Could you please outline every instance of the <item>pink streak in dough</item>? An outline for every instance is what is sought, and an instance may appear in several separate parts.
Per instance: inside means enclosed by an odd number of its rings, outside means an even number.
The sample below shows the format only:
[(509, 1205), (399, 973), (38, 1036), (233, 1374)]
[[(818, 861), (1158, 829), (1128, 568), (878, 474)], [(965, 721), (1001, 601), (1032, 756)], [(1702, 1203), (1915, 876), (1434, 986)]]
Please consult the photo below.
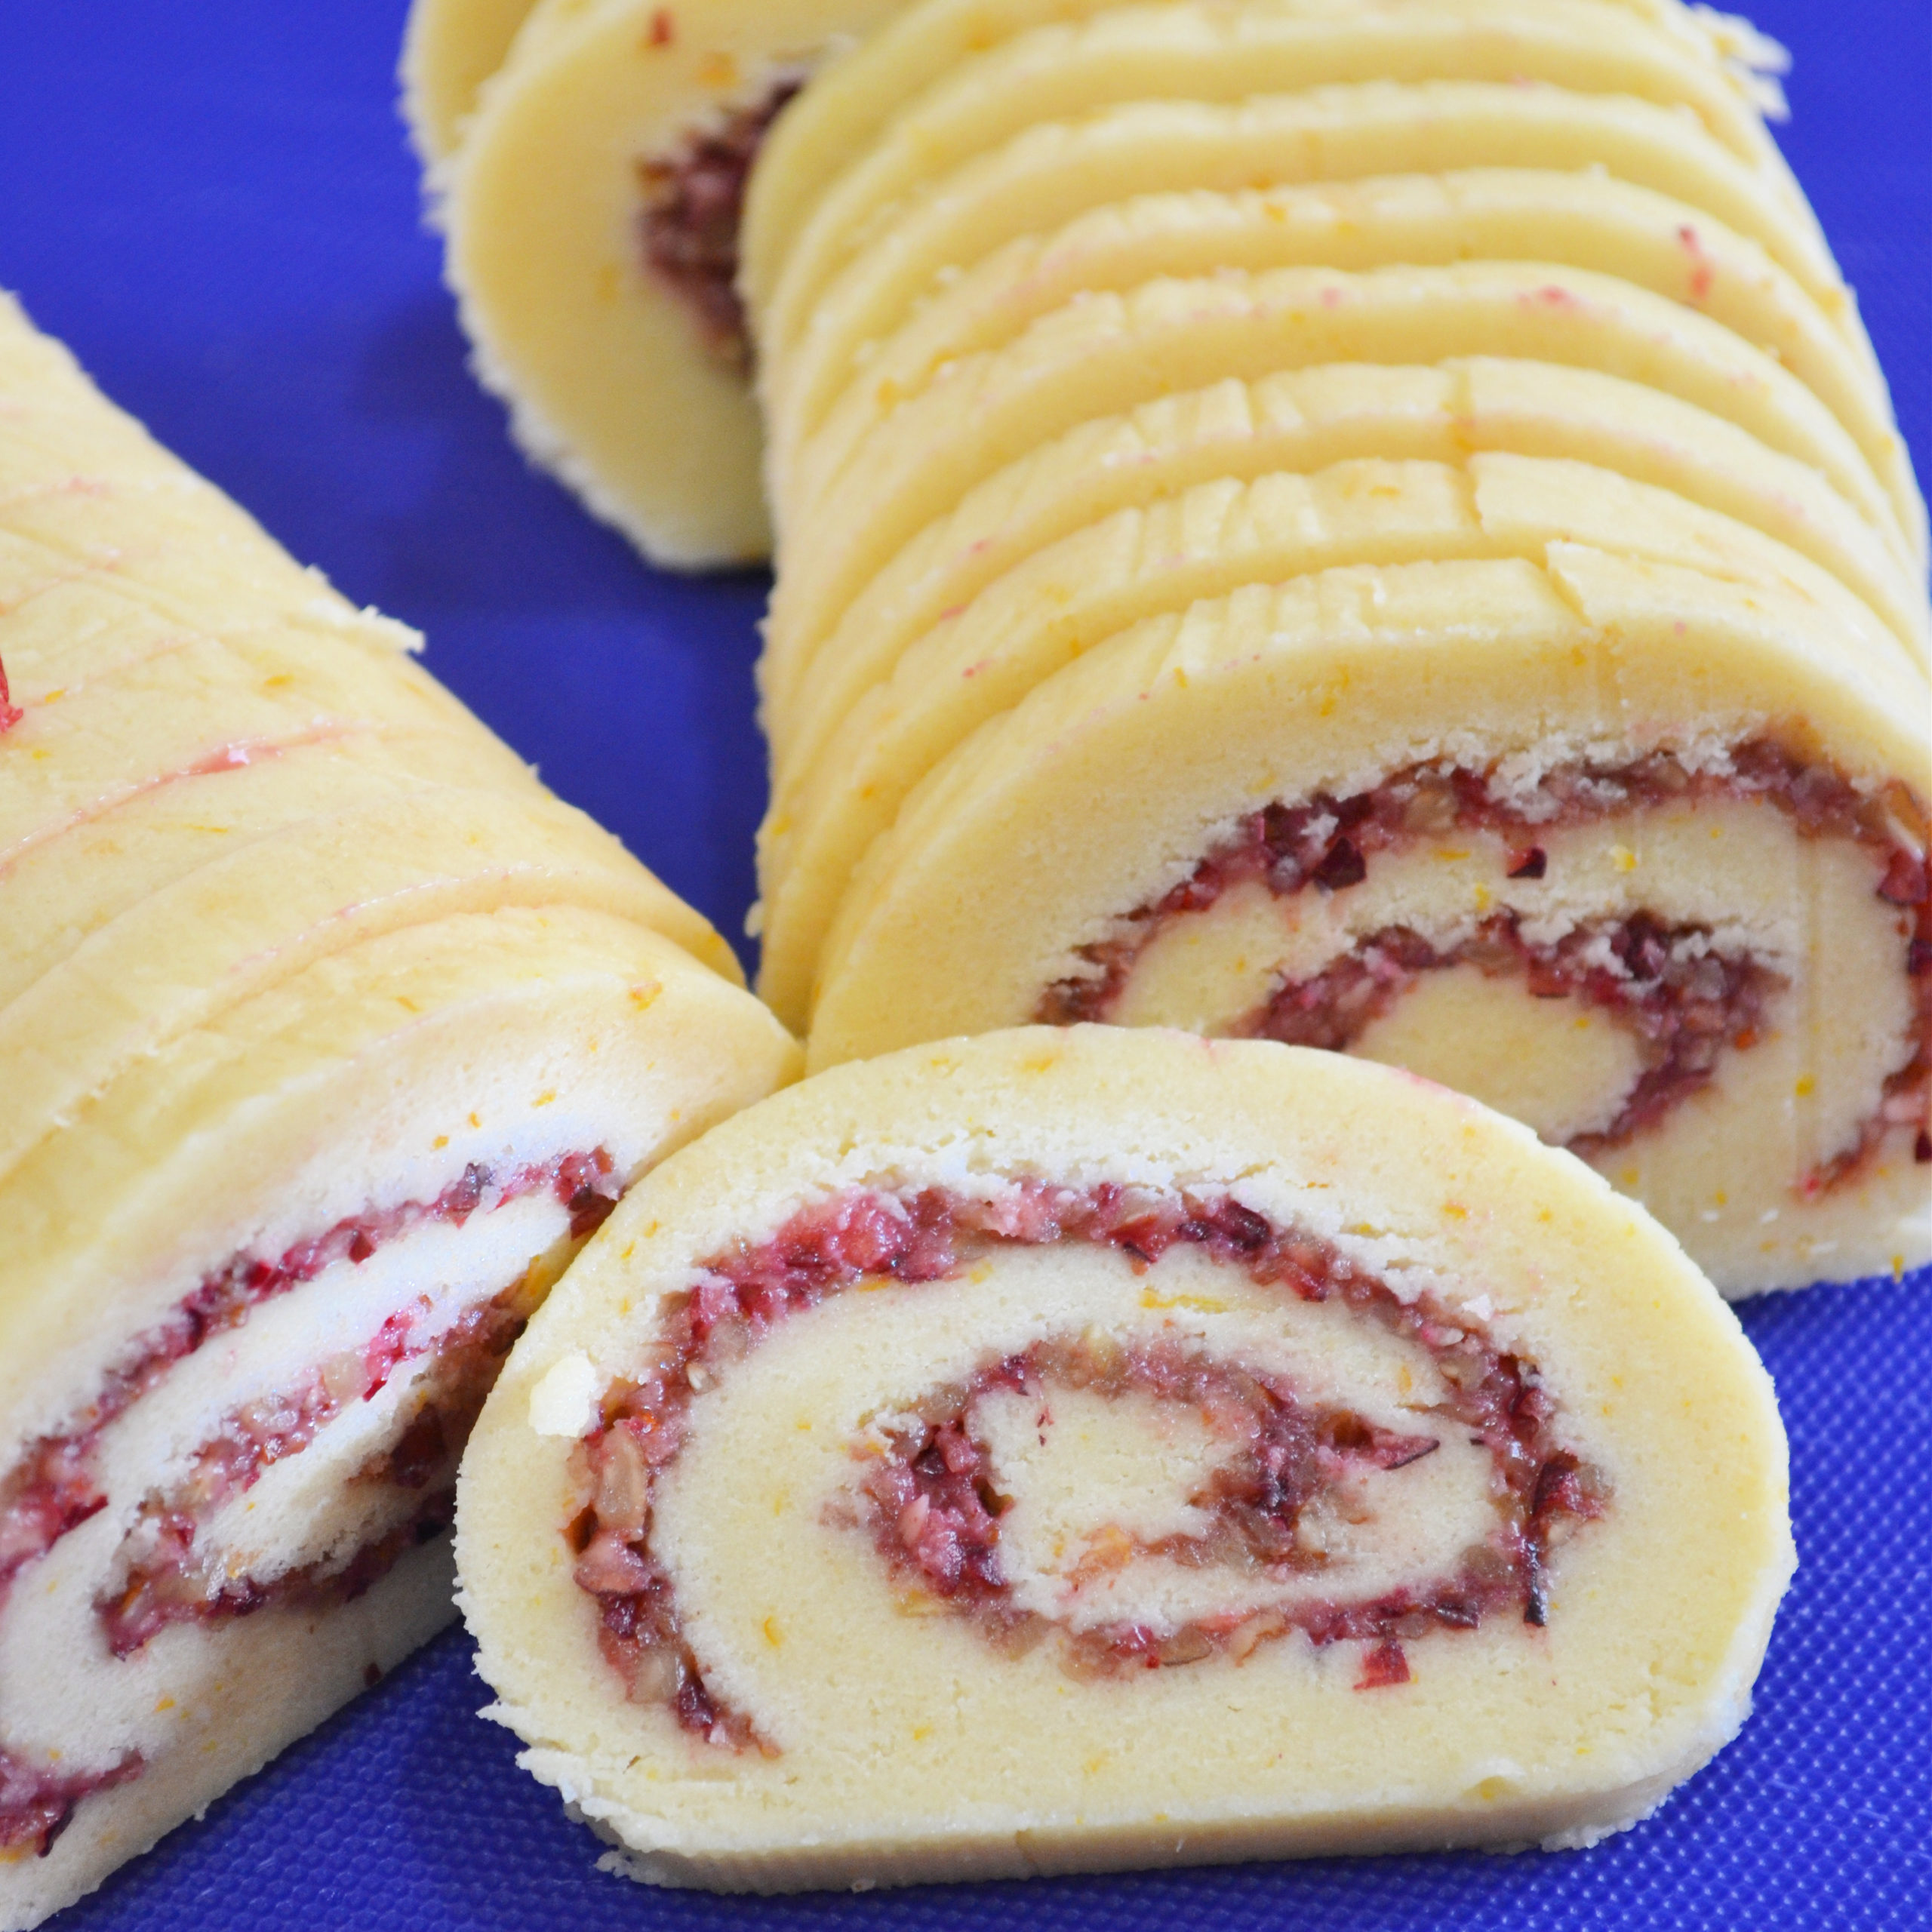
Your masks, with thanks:
[[(99, 798), (65, 817), (39, 826), (0, 855), (0, 878), (23, 857), (54, 838), (106, 818), (134, 801), (183, 782), (245, 768), (298, 749), (342, 741), (368, 728), (337, 723), (314, 727), (285, 738), (237, 741), (215, 748), (187, 765), (158, 774)], [(16, 708), (12, 720), (0, 722), (0, 734), (26, 714)]]
[[(1497, 1527), (1446, 1577), (1365, 1601), (1300, 1599), (1288, 1608), (1211, 1619), (1168, 1633), (1129, 1626), (1062, 1635), (1063, 1663), (1081, 1677), (1189, 1663), (1225, 1650), (1239, 1663), (1260, 1644), (1300, 1629), (1316, 1645), (1352, 1640), (1371, 1647), (1361, 1688), (1406, 1681), (1401, 1644), (1433, 1632), (1467, 1629), (1506, 1607), (1537, 1626), (1546, 1619), (1546, 1564), (1556, 1540), (1606, 1506), (1605, 1479), (1555, 1439), (1555, 1407), (1533, 1362), (1497, 1349), (1475, 1320), (1423, 1294), (1408, 1303), (1323, 1242), (1273, 1224), (1238, 1202), (1101, 1186), (1084, 1192), (1029, 1180), (990, 1203), (928, 1189), (906, 1199), (859, 1189), (799, 1212), (768, 1241), (708, 1260), (697, 1287), (670, 1303), (662, 1337), (635, 1378), (614, 1383), (574, 1460), (583, 1506), (564, 1527), (579, 1586), (596, 1601), (600, 1647), (634, 1702), (668, 1703), (681, 1727), (716, 1746), (774, 1753), (746, 1715), (728, 1708), (709, 1687), (678, 1620), (672, 1580), (650, 1550), (652, 1487), (684, 1445), (693, 1395), (786, 1319), (869, 1278), (916, 1285), (950, 1278), (988, 1249), (1077, 1239), (1116, 1247), (1144, 1266), (1181, 1244), (1305, 1302), (1332, 1301), (1426, 1352), (1444, 1371), (1443, 1425), (1467, 1431), (1492, 1459)], [(1163, 1554), (1289, 1576), (1295, 1517), (1352, 1464), (1394, 1469), (1430, 1453), (1438, 1438), (1395, 1435), (1346, 1409), (1304, 1406), (1284, 1383), (1175, 1349), (1054, 1337), (1017, 1356), (988, 1362), (965, 1384), (931, 1392), (915, 1409), (922, 1423), (860, 1481), (874, 1540), (887, 1566), (969, 1619), (999, 1648), (1029, 1648), (1048, 1633), (1048, 1620), (1015, 1610), (999, 1562), (998, 1509), (985, 1449), (971, 1436), (967, 1413), (985, 1389), (1068, 1383), (1117, 1395), (1134, 1389), (1214, 1411), (1237, 1450), (1208, 1500), (1214, 1524), (1200, 1549)]]

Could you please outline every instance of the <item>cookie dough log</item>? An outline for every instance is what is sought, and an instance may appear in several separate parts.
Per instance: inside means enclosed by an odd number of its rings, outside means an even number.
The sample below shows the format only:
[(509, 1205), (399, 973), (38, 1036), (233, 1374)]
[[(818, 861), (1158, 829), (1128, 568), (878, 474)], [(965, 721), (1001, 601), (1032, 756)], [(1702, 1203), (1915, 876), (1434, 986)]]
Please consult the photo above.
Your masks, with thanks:
[(450, 278), (481, 380), (507, 404), (517, 442), (658, 563), (687, 569), (746, 563), (763, 557), (770, 543), (758, 475), (760, 431), (746, 374), (749, 349), (734, 288), (737, 213), (745, 177), (765, 128), (832, 37), (862, 32), (897, 0), (706, 0), (703, 6), (644, 0), (539, 0), (501, 69), (484, 90), (461, 145), (438, 168)]
[[(1124, 510), (1041, 552), (906, 650), (888, 678), (863, 691), (812, 758), (796, 761), (777, 787), (760, 847), (763, 947), (760, 989), (782, 1017), (800, 1017), (824, 935), (856, 864), (892, 823), (909, 792), (943, 757), (1084, 649), (1140, 619), (1255, 583), (1276, 583), (1329, 568), (1512, 555), (1544, 561), (1552, 544), (1574, 543), (1678, 566), (1799, 599), (1817, 625), (1836, 629), (1847, 654), (1875, 654), (1924, 674), (1925, 664), (1833, 578), (1785, 546), (1674, 494), (1583, 463), (1490, 454), (1457, 464), (1368, 460), (1343, 463), (1306, 476), (1275, 473), (1249, 484), (1222, 478), (1147, 508)], [(837, 669), (820, 662), (814, 682), (829, 681)]]
[(1250, 383), (1278, 372), (1344, 362), (1415, 368), (1480, 355), (1592, 371), (1652, 389), (1745, 432), (1777, 454), (1819, 472), (1911, 580), (1921, 572), (1911, 537), (1924, 509), (1895, 437), (1873, 425), (1864, 444), (1779, 361), (1709, 318), (1615, 275), (1533, 262), (1478, 261), (1435, 267), (1385, 266), (1355, 272), (1303, 266), (1155, 278), (1131, 289), (1079, 297), (1041, 316), (1008, 343), (959, 358), (869, 427), (841, 466), (785, 506), (785, 549), (767, 623), (768, 651), (785, 665), (808, 657), (867, 583), (912, 537), (990, 475), (1084, 422), (1229, 378)]
[[(900, 110), (976, 57), (1041, 24), (1082, 20), (1114, 3), (1108, 0), (928, 0), (888, 20), (858, 47), (827, 62), (806, 102), (772, 134), (770, 165), (759, 171), (749, 189), (743, 219), (741, 283), (749, 305), (760, 315), (768, 309), (798, 245), (826, 192), (860, 160)], [(1671, 35), (1694, 63), (1717, 63), (1742, 97), (1761, 112), (1780, 119), (1787, 111), (1777, 79), (1789, 66), (1786, 51), (1740, 18), (1684, 6), (1680, 0), (1613, 0), (1626, 12)], [(1808, 214), (1800, 219), (1810, 226), (1820, 256), (1824, 246)]]
[(933, 768), (853, 878), (820, 959), (808, 1055), (816, 1067), (929, 1038), (1047, 1019), (1181, 1024), (1211, 1034), (1260, 1034), (1395, 1062), (1485, 1099), (1579, 1152), (1657, 1215), (1727, 1293), (1906, 1269), (1931, 1256), (1932, 899), (1927, 891), (1925, 681), (1899, 653), (1854, 649), (1836, 626), (1785, 592), (1564, 541), (1543, 558), (1340, 569), (1235, 594), (1127, 630), (1047, 678)]
[(582, 815), (568, 811), (398, 647), (408, 633), (349, 605), (109, 405), (10, 303), (0, 319), (0, 1927), (27, 1926), (79, 1895), (391, 1667), (451, 1614), (445, 1525), (455, 1456), (509, 1340), (571, 1254), (627, 1184), (668, 1149), (794, 1074), (795, 1044), (734, 979), (717, 935)]
[(1737, 1732), (1791, 1564), (1784, 1443), (1768, 1380), (1731, 1315), (1666, 1234), (1581, 1165), (1477, 1105), (1387, 1069), (1276, 1045), (1088, 1028), (996, 1033), (836, 1069), (747, 1112), (662, 1166), (614, 1215), (520, 1343), (480, 1423), (459, 1485), (458, 1555), (465, 1612), (525, 1765), (616, 1846), (620, 1868), (653, 1882), (755, 1891), (1452, 1845), (1579, 1846), (1636, 1823)]

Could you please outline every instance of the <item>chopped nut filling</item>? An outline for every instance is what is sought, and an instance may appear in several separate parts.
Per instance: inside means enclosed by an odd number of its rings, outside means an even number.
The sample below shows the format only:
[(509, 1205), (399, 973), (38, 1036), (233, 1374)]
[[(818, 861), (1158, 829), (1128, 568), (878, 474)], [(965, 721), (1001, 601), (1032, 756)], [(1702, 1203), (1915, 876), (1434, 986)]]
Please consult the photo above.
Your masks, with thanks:
[(761, 98), (728, 112), (721, 121), (688, 133), (674, 152), (639, 161), (636, 169), (645, 200), (638, 223), (645, 260), (651, 273), (687, 306), (711, 355), (727, 367), (748, 372), (752, 359), (747, 321), (737, 289), (740, 230), (746, 182), (764, 137), (777, 115), (804, 85), (804, 72), (789, 70), (775, 78)]
[[(1088, 971), (1048, 986), (1035, 1017), (1051, 1025), (1109, 1019), (1145, 949), (1173, 923), (1208, 910), (1231, 888), (1255, 880), (1280, 898), (1314, 888), (1335, 894), (1362, 883), (1375, 857), (1452, 833), (1489, 830), (1512, 843), (1512, 878), (1543, 879), (1549, 863), (1540, 838), (1635, 810), (1707, 800), (1760, 800), (1788, 815), (1802, 838), (1850, 839), (1873, 854), (1878, 897), (1910, 918), (1906, 961), (1917, 1013), (1912, 1058), (1889, 1077), (1857, 1143), (1801, 1179), (1804, 1194), (1825, 1192), (1857, 1172), (1894, 1128), (1917, 1127), (1916, 1158), (1932, 1161), (1927, 1127), (1932, 1091), (1932, 889), (1928, 888), (1923, 810), (1902, 786), (1864, 795), (1839, 774), (1767, 738), (1734, 747), (1720, 768), (1696, 768), (1667, 751), (1611, 768), (1575, 764), (1552, 768), (1530, 788), (1508, 786), (1497, 768), (1413, 767), (1346, 799), (1323, 794), (1294, 808), (1275, 803), (1249, 817), (1170, 892), (1125, 915), (1118, 937), (1079, 949)], [(1635, 916), (1585, 923), (1554, 944), (1531, 945), (1507, 909), (1484, 920), (1470, 938), (1442, 947), (1400, 925), (1374, 932), (1312, 977), (1278, 985), (1264, 1004), (1227, 1029), (1235, 1035), (1345, 1051), (1423, 974), (1471, 964), (1489, 977), (1521, 976), (1533, 997), (1574, 997), (1603, 1011), (1635, 1037), (1644, 1070), (1611, 1124), (1568, 1143), (1584, 1155), (1630, 1141), (1709, 1082), (1724, 1051), (1747, 1051), (1761, 1035), (1765, 1002), (1784, 981), (1760, 959), (1718, 947), (1708, 928)]]
[[(1100, 1242), (1147, 1265), (1180, 1244), (1305, 1302), (1336, 1302), (1429, 1356), (1449, 1393), (1432, 1413), (1483, 1447), (1493, 1468), (1494, 1531), (1447, 1574), (1361, 1601), (1297, 1596), (1289, 1607), (1155, 1629), (1135, 1624), (1060, 1633), (1066, 1667), (1080, 1675), (1189, 1663), (1223, 1651), (1240, 1662), (1261, 1642), (1299, 1628), (1317, 1645), (1352, 1640), (1372, 1646), (1361, 1687), (1407, 1681), (1401, 1644), (1433, 1631), (1466, 1629), (1506, 1606), (1534, 1626), (1546, 1620), (1546, 1565), (1558, 1537), (1605, 1506), (1605, 1480), (1554, 1437), (1555, 1405), (1533, 1362), (1497, 1349), (1473, 1318), (1423, 1294), (1407, 1302), (1325, 1243), (1274, 1225), (1239, 1202), (1102, 1186), (1082, 1192), (1029, 1180), (989, 1202), (928, 1189), (906, 1198), (860, 1189), (799, 1212), (768, 1242), (709, 1260), (697, 1287), (670, 1303), (660, 1340), (638, 1378), (613, 1385), (574, 1460), (583, 1506), (565, 1528), (580, 1587), (598, 1600), (600, 1647), (636, 1702), (668, 1703), (683, 1727), (723, 1747), (773, 1749), (709, 1689), (678, 1620), (672, 1579), (650, 1549), (653, 1485), (684, 1446), (691, 1398), (783, 1321), (869, 1278), (916, 1285), (946, 1279), (1001, 1245)], [(970, 1412), (989, 1389), (1075, 1386), (1114, 1397), (1135, 1392), (1212, 1412), (1218, 1431), (1239, 1446), (1201, 1499), (1210, 1519), (1203, 1534), (1148, 1546), (1179, 1563), (1297, 1577), (1321, 1564), (1296, 1537), (1300, 1515), (1350, 1468), (1401, 1469), (1432, 1454), (1440, 1438), (1391, 1432), (1342, 1407), (1305, 1404), (1281, 1379), (1177, 1349), (1085, 1337), (1049, 1340), (986, 1365), (965, 1383), (929, 1392), (857, 1484), (888, 1566), (966, 1616), (1001, 1648), (1030, 1648), (1052, 1620), (1014, 1608), (999, 1552), (1000, 1498)]]
[[(408, 1549), (438, 1534), (451, 1521), (456, 1462), (502, 1362), (533, 1311), (532, 1298), (521, 1281), (431, 1340), (412, 1337), (411, 1316), (430, 1312), (427, 1300), (390, 1316), (365, 1349), (340, 1355), (310, 1371), (294, 1389), (266, 1395), (225, 1418), (220, 1429), (192, 1453), (189, 1475), (169, 1489), (147, 1497), (122, 1545), (125, 1570), (116, 1586), (94, 1604), (113, 1655), (130, 1656), (168, 1623), (245, 1616), (275, 1602), (343, 1602), (362, 1593)], [(414, 1414), (395, 1443), (351, 1478), (416, 1492), (436, 1480), (436, 1488), (406, 1520), (343, 1560), (328, 1558), (263, 1580), (231, 1574), (213, 1554), (196, 1547), (198, 1533), (222, 1506), (253, 1485), (271, 1465), (300, 1452), (352, 1401), (373, 1398), (398, 1369), (417, 1360), (428, 1362)]]
[[(316, 1365), (294, 1389), (271, 1392), (232, 1414), (192, 1456), (190, 1473), (174, 1487), (145, 1500), (122, 1548), (131, 1555), (124, 1583), (96, 1605), (113, 1655), (129, 1656), (168, 1623), (244, 1616), (278, 1601), (337, 1604), (363, 1593), (407, 1552), (446, 1529), (452, 1517), (454, 1463), (505, 1355), (529, 1312), (523, 1281), (436, 1334), (412, 1334), (417, 1304), (392, 1315), (365, 1346)], [(571, 1238), (587, 1238), (616, 1204), (610, 1155), (600, 1148), (526, 1166), (501, 1179), (475, 1163), (438, 1196), (349, 1218), (269, 1260), (244, 1253), (211, 1272), (159, 1323), (137, 1336), (63, 1429), (32, 1441), (0, 1480), (0, 1610), (17, 1574), (107, 1504), (97, 1462), (104, 1432), (210, 1340), (240, 1326), (254, 1309), (345, 1260), (358, 1266), (391, 1241), (428, 1221), (463, 1226), (473, 1214), (548, 1191), (569, 1211)], [(403, 1517), (355, 1550), (265, 1581), (229, 1575), (196, 1546), (197, 1532), (223, 1502), (250, 1487), (272, 1464), (299, 1453), (351, 1402), (373, 1398), (405, 1363), (428, 1361), (420, 1401), (398, 1439), (352, 1479), (426, 1494)], [(140, 1774), (138, 1753), (105, 1773), (57, 1777), (0, 1746), (0, 1857), (16, 1844), (46, 1850), (83, 1797)]]
[[(1049, 1401), (1056, 1388), (1085, 1389), (1106, 1397), (1141, 1392), (1199, 1410), (1217, 1435), (1244, 1444), (1192, 1503), (1210, 1518), (1205, 1533), (1145, 1540), (1117, 1531), (1109, 1539), (1109, 1565), (1152, 1555), (1193, 1568), (1214, 1567), (1284, 1578), (1320, 1573), (1331, 1560), (1318, 1543), (1299, 1535), (1303, 1514), (1356, 1467), (1400, 1469), (1435, 1451), (1441, 1438), (1391, 1432), (1342, 1407), (1304, 1405), (1286, 1382), (1163, 1344), (1144, 1348), (1085, 1337), (1043, 1343), (984, 1367), (964, 1383), (929, 1392), (915, 1407), (918, 1423), (891, 1431), (891, 1452), (869, 1466), (861, 1484), (880, 1552), (903, 1578), (969, 1615), (1000, 1648), (1027, 1650), (1050, 1634), (1052, 1620), (1014, 1607), (998, 1555), (998, 1518), (1004, 1511), (988, 1446), (974, 1433), (972, 1409), (988, 1391), (1007, 1387)], [(1316, 1645), (1355, 1640), (1372, 1645), (1386, 1671), (1401, 1659), (1401, 1643), (1438, 1629), (1470, 1629), (1498, 1609), (1520, 1605), (1525, 1622), (1544, 1623), (1543, 1567), (1561, 1519), (1598, 1515), (1606, 1494), (1602, 1478), (1568, 1451), (1524, 1441), (1528, 1364), (1500, 1356), (1472, 1390), (1462, 1386), (1442, 1420), (1478, 1432), (1497, 1460), (1499, 1523), (1492, 1537), (1467, 1549), (1454, 1574), (1359, 1601), (1320, 1597), (1188, 1621), (1164, 1630), (1136, 1622), (1062, 1632), (1062, 1663), (1078, 1678), (1195, 1662), (1226, 1650), (1243, 1662), (1260, 1644), (1300, 1629)], [(1378, 1681), (1407, 1681), (1407, 1664)]]

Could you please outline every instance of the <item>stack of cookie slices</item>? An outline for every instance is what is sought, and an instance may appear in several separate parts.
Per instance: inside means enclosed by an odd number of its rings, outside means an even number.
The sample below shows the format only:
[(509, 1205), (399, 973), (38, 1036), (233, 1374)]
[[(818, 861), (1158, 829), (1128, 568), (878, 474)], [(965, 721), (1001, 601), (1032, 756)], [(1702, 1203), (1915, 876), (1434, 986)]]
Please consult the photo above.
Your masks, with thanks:
[(925, 1039), (1029, 1022), (1155, 1023), (1349, 1051), (1423, 1072), (1509, 1111), (1650, 1205), (1728, 1292), (1913, 1266), (1932, 1253), (1926, 520), (1857, 312), (1765, 128), (1737, 41), (1678, 7), (1564, 0), (1109, 8), (1085, 17), (933, 0), (827, 66), (779, 118), (752, 177), (743, 244), (778, 551), (762, 683), (774, 779), (761, 848), (764, 993), (823, 1066)]

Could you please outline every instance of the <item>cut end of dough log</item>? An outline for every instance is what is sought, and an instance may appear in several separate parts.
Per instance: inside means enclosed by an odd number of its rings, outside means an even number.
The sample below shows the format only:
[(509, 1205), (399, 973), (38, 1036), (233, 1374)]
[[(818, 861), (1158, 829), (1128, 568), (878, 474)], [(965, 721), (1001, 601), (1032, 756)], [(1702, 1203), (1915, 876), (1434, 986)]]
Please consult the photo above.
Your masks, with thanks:
[[(660, 1168), (614, 1216), (535, 1321), (481, 1421), (462, 1481), (457, 1540), (466, 1615), (526, 1764), (620, 1846), (622, 1869), (654, 1881), (762, 1891), (1350, 1851), (1586, 1842), (1638, 1821), (1737, 1732), (1791, 1566), (1783, 1438), (1765, 1375), (1730, 1315), (1666, 1233), (1581, 1165), (1496, 1115), (1401, 1072), (1275, 1044), (1087, 1026), (954, 1040), (832, 1071), (742, 1115)], [(574, 1436), (555, 1430), (567, 1384)]]

